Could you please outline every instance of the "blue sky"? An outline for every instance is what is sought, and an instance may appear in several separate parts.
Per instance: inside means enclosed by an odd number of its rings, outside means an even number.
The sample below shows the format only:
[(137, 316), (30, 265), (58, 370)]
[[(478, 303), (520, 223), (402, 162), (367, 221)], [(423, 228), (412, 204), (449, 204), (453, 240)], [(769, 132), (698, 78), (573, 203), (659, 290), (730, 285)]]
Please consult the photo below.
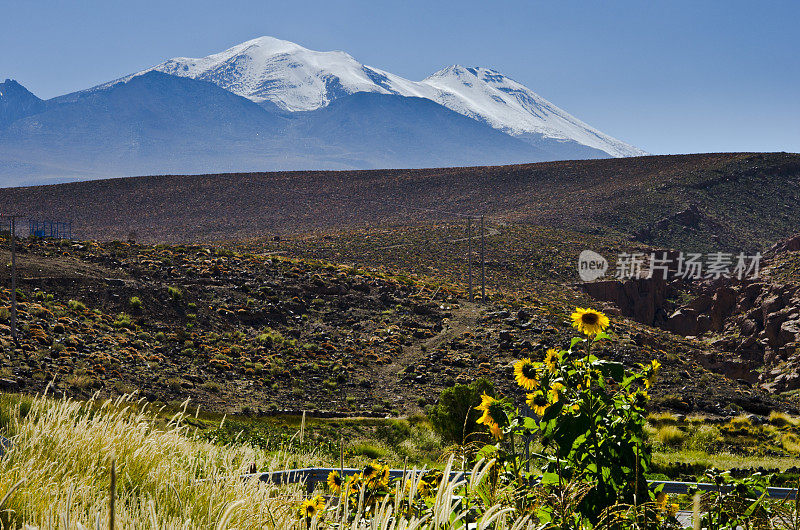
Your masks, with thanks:
[(257, 36), (272, 35), (318, 50), (343, 49), (360, 61), (418, 81), (450, 63), (494, 68), (522, 83), (579, 118), (605, 132), (654, 153), (729, 151), (800, 151), (800, 1), (624, 1), (604, 0), (535, 2), (402, 0), (398, 1), (204, 1), (26, 1), (2, 0), (0, 7), (0, 78), (13, 77), (43, 99), (74, 91), (139, 70), (175, 56), (205, 56)]

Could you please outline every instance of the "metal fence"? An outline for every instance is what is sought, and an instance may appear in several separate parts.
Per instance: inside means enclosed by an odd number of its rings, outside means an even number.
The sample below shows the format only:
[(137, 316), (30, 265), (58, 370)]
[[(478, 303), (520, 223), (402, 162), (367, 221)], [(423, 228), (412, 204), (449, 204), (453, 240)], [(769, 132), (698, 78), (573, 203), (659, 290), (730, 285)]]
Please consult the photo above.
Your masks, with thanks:
[(29, 219), (29, 233), (30, 237), (58, 239), (72, 239), (72, 221), (59, 221), (47, 220)]
[[(318, 484), (326, 482), (329, 473), (336, 471), (343, 475), (348, 475), (359, 473), (362, 469), (350, 468), (303, 468), (290, 470), (282, 470), (269, 473), (254, 473), (243, 475), (245, 479), (257, 477), (260, 481), (278, 485), (303, 483), (310, 494)], [(693, 488), (702, 491), (730, 491), (732, 486), (717, 486), (717, 484), (653, 480), (648, 482), (653, 486), (664, 485), (663, 492), (671, 495), (686, 494)], [(798, 492), (796, 488), (769, 487), (766, 492), (768, 497), (778, 499), (795, 499)], [(391, 479), (401, 478), (405, 475), (414, 473), (419, 474), (431, 470), (391, 469), (389, 475)], [(453, 471), (449, 474), (452, 481), (460, 478), (469, 476), (471, 472)]]

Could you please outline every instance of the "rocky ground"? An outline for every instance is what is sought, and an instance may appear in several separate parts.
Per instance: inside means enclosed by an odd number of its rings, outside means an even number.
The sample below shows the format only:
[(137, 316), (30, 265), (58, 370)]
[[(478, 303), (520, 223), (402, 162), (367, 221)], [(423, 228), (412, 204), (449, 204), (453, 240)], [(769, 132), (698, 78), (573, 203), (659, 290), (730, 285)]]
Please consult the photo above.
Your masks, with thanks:
[[(48, 384), (55, 393), (85, 397), (97, 391), (109, 395), (136, 390), (153, 402), (178, 403), (186, 399), (209, 410), (268, 414), (280, 410), (321, 410), (360, 415), (412, 412), (435, 400), (442, 388), (479, 377), (490, 378), (507, 394), (513, 393), (511, 363), (523, 355), (542, 356), (546, 347), (565, 346), (573, 335), (568, 316), (574, 306), (595, 303), (565, 282), (553, 281), (544, 289), (545, 268), (566, 271), (567, 265), (541, 264), (518, 292), (491, 290), (486, 301), (467, 302), (461, 282), (446, 283), (420, 274), (399, 275), (364, 263), (356, 267), (314, 259), (276, 254), (274, 250), (239, 252), (212, 246), (178, 246), (27, 240), (20, 243), (20, 345), (14, 345), (9, 336), (8, 288), (0, 296), (0, 385), (5, 390), (42, 391)], [(653, 391), (653, 408), (726, 416), (743, 413), (765, 414), (775, 409), (797, 412), (793, 399), (763, 391), (750, 382), (725, 376), (709, 362), (709, 346), (700, 339), (685, 338), (620, 317), (614, 319), (615, 338), (599, 354), (631, 365), (657, 358), (665, 365), (660, 382)]]

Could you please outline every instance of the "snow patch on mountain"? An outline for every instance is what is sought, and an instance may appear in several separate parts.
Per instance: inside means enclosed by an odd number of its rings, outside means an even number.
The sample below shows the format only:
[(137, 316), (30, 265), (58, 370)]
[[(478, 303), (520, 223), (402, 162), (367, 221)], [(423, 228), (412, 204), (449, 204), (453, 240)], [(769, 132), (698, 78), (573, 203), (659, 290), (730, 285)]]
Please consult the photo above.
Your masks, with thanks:
[(640, 156), (648, 153), (601, 132), (569, 114), (521, 84), (491, 69), (466, 67), (454, 65), (433, 74), (421, 82), (439, 90), (440, 97), (436, 101), (455, 111), (482, 121), (513, 136), (522, 136), (533, 132), (548, 138), (570, 140), (605, 151), (615, 157)]

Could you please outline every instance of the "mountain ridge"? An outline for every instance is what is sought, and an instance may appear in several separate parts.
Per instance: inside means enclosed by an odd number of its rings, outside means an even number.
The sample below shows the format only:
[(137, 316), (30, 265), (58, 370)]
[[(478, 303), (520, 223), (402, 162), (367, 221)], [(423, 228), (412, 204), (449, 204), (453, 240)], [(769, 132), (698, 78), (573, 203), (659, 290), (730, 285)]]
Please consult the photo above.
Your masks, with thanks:
[(105, 87), (67, 95), (45, 102), (41, 112), (18, 119), (0, 130), (0, 177), (6, 177), (6, 185), (42, 184), (53, 174), (58, 182), (74, 178), (128, 176), (133, 174), (194, 173), (304, 169), (396, 168), (496, 164), (558, 158), (544, 146), (535, 147), (428, 100), (385, 94), (358, 93), (335, 100), (334, 104), (311, 112), (271, 113), (254, 102), (206, 81), (151, 71)]
[(430, 99), (459, 113), (486, 123), (513, 136), (540, 135), (545, 138), (576, 142), (617, 157), (646, 155), (644, 151), (603, 133), (574, 117), (518, 82), (492, 69), (454, 65), (442, 69), (420, 81), (412, 81), (384, 70), (360, 63), (345, 51), (322, 52), (311, 50), (292, 42), (264, 36), (241, 43), (226, 50), (201, 58), (176, 57), (139, 73), (152, 70), (209, 81), (260, 104), (273, 104), (283, 110), (292, 112), (314, 110), (325, 106), (335, 99), (358, 92), (375, 92)]
[(487, 166), (560, 160), (620, 157), (645, 153), (587, 125), (520, 84), (490, 68), (448, 66), (418, 83), (361, 63), (345, 52), (317, 52), (288, 41), (263, 36), (201, 59), (176, 58), (123, 78), (43, 101), (14, 80), (0, 84), (0, 186), (27, 185), (132, 175), (270, 171)]

